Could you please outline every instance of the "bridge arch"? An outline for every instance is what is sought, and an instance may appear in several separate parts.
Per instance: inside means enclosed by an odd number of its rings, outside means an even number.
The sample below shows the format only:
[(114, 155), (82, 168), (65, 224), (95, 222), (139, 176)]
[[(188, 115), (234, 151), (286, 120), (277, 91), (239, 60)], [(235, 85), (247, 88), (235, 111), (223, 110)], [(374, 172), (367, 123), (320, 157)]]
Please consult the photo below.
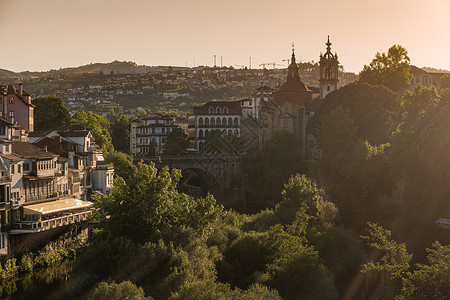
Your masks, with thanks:
[(208, 193), (208, 192), (212, 194), (216, 200), (218, 204), (224, 204), (224, 195), (221, 187), (214, 178), (214, 176), (208, 173), (205, 170), (198, 168), (191, 167), (180, 170), (182, 171), (182, 177), (179, 183), (179, 191), (185, 193), (194, 197), (205, 197)]

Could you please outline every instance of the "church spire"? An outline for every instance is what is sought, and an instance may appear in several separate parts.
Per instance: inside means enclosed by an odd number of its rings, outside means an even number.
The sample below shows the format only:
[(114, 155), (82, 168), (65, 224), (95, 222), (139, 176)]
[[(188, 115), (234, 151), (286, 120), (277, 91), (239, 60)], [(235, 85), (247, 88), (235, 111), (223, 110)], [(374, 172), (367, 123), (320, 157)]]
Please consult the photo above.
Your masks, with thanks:
[(333, 57), (333, 55), (331, 51), (331, 47), (332, 43), (330, 41), (329, 34), (328, 37), (327, 43), (325, 43), (327, 46), (327, 52), (325, 53), (325, 57)]
[(287, 81), (300, 81), (299, 73), (298, 71), (298, 67), (296, 63), (294, 47), (294, 44), (292, 44), (292, 53), (291, 62), (288, 68), (288, 74)]

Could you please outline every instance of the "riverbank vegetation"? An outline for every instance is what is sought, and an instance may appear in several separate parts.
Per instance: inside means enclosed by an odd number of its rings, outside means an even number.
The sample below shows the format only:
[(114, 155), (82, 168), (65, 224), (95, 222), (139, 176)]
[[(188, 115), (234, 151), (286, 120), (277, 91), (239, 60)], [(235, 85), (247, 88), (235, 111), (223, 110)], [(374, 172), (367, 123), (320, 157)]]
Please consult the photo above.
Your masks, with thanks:
[[(349, 85), (329, 94), (309, 124), (308, 131), (314, 134), (323, 158), (305, 166), (300, 159), (296, 138), (290, 133), (280, 132), (256, 153), (247, 169), (250, 183), (262, 198), (276, 199), (276, 204), (253, 214), (228, 210), (216, 203), (212, 195), (196, 199), (177, 190), (182, 172), (165, 168), (158, 171), (153, 164), (134, 163), (130, 157), (120, 152), (108, 151), (107, 158), (115, 164), (116, 175), (112, 192), (94, 202), (97, 210), (93, 217), (99, 226), (86, 245), (77, 249), (72, 276), (67, 285), (63, 297), (71, 299), (99, 299), (122, 298), (126, 295), (133, 299), (351, 299), (368, 296), (374, 299), (447, 299), (450, 288), (450, 251), (447, 232), (440, 236), (434, 221), (450, 213), (447, 196), (450, 192), (448, 150), (450, 146), (450, 89), (418, 86), (411, 90), (403, 91), (410, 84), (409, 61), (406, 51), (399, 46), (394, 46), (385, 54), (378, 54), (371, 64), (365, 67), (360, 81)], [(38, 254), (22, 260), (24, 271), (36, 268), (27, 261), (38, 261), (37, 265), (51, 265), (55, 260)], [(102, 122), (78, 113), (79, 122), (98, 123), (96, 134), (107, 135)], [(73, 253), (69, 251), (60, 257), (72, 257)], [(107, 145), (111, 138), (104, 138)]]

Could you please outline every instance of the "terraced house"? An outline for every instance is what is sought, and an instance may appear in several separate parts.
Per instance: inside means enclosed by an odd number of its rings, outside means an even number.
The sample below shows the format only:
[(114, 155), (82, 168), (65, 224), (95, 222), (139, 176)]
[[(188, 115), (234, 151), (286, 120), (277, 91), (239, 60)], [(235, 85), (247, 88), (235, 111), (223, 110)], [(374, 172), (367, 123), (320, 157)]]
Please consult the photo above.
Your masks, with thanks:
[[(90, 131), (83, 127), (71, 126), (50, 132), (44, 133), (33, 132), (33, 107), (30, 95), (24, 91), (22, 86), (18, 89), (10, 85), (4, 88), (2, 99), (2, 114), (11, 110), (14, 103), (18, 104), (14, 109), (14, 118), (0, 118), (0, 254), (12, 254), (17, 249), (24, 249), (62, 232), (67, 229), (69, 225), (76, 223), (86, 224), (87, 217), (92, 211), (93, 202), (89, 201), (92, 193), (100, 195), (107, 193), (112, 187), (112, 182), (114, 171), (114, 167), (104, 161), (102, 151), (97, 147)], [(18, 114), (18, 107), (27, 112)]]

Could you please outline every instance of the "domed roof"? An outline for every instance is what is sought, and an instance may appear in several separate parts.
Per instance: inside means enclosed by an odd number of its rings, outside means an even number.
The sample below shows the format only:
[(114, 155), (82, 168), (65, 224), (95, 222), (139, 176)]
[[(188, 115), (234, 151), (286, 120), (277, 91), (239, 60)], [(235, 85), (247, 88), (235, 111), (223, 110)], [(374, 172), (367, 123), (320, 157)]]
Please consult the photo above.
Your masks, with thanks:
[(312, 100), (312, 96), (313, 92), (301, 81), (299, 76), (298, 67), (296, 63), (294, 49), (293, 50), (291, 60), (291, 62), (288, 68), (288, 72), (287, 81), (277, 90), (273, 94), (273, 101), (277, 104), (281, 104), (285, 102), (290, 102), (301, 106), (305, 106), (308, 100)]

